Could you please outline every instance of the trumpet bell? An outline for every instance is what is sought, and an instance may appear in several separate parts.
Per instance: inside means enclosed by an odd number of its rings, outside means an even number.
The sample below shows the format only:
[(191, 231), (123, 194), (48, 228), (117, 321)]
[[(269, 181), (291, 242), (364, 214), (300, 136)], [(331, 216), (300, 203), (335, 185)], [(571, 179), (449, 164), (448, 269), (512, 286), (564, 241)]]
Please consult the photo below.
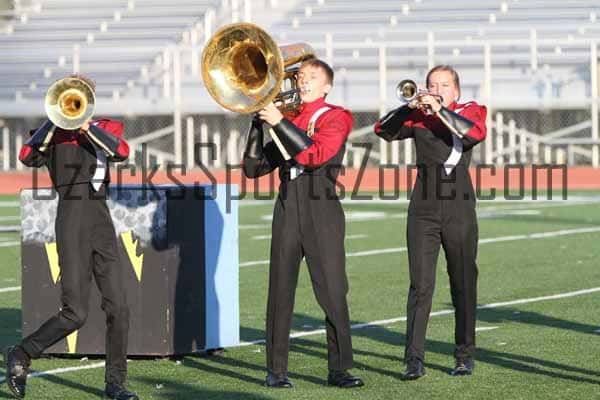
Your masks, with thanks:
[(275, 101), (281, 91), (284, 80), (291, 78), (286, 73), (286, 66), (314, 57), (314, 52), (311, 47), (305, 44), (298, 44), (286, 46), (280, 48), (268, 34), (258, 26), (248, 23), (236, 23), (225, 26), (216, 32), (206, 44), (202, 56), (202, 77), (208, 92), (219, 105), (228, 110), (240, 113), (252, 113), (264, 108), (268, 104)]
[(418, 93), (418, 88), (415, 82), (409, 79), (405, 79), (398, 84), (396, 88), (396, 94), (397, 98), (405, 102), (410, 102), (415, 99)]
[(80, 128), (85, 122), (91, 118), (94, 113), (95, 105), (95, 97), (94, 92), (90, 86), (82, 80), (74, 77), (67, 77), (53, 83), (47, 91), (45, 99), (45, 110), (48, 117), (53, 124), (63, 129), (72, 130)]

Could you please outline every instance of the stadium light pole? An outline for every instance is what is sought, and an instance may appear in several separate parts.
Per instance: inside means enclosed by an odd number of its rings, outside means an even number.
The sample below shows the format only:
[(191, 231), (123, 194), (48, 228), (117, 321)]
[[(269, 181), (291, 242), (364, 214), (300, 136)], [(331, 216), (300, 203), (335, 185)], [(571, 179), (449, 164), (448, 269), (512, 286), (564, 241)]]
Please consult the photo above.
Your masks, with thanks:
[(536, 71), (538, 68), (538, 60), (537, 37), (537, 30), (532, 28), (530, 31), (530, 67), (532, 71)]
[[(599, 109), (598, 104), (598, 94), (599, 90), (598, 85), (598, 61), (597, 42), (593, 40), (591, 41), (590, 56), (590, 69), (591, 77), (590, 75), (591, 93), (591, 105), (592, 137), (593, 140), (598, 140), (599, 137), (598, 114)], [(594, 144), (592, 148), (592, 166), (597, 169), (599, 165), (599, 152), (598, 145)]]
[(76, 43), (74, 46), (73, 44), (72, 63), (73, 73), (76, 74), (80, 72), (80, 46)]
[[(492, 119), (492, 114), (493, 110), (492, 106), (491, 83), (492, 78), (491, 53), (491, 45), (489, 42), (484, 44), (484, 80), (483, 85), (484, 99), (484, 103), (487, 107), (486, 127), (489, 127), (491, 133)], [(485, 164), (492, 164), (493, 139), (492, 136), (485, 141)]]
[(204, 39), (205, 43), (207, 42), (212, 35), (213, 25), (216, 13), (215, 13), (214, 9), (209, 9), (204, 15)]
[(435, 36), (434, 32), (430, 31), (428, 32), (427, 33), (427, 50), (428, 70), (431, 70), (435, 65)]
[[(386, 47), (383, 43), (379, 47), (379, 116), (381, 117), (385, 115), (387, 104), (387, 70)], [(384, 165), (388, 163), (387, 152), (387, 142), (383, 139), (380, 138), (380, 165)]]
[[(15, 138), (15, 154), (19, 154), (19, 152), (21, 149), (23, 145), (23, 138), (22, 134), (18, 134)], [(17, 171), (22, 171), (23, 169), (23, 163), (17, 161), (16, 163), (16, 167)]]
[(192, 116), (188, 116), (186, 119), (186, 165), (188, 169), (194, 168), (194, 120)]
[(9, 128), (5, 126), (2, 131), (3, 135), (3, 170), (7, 172), (10, 168), (10, 148), (9, 144), (10, 138), (10, 133)]
[(332, 33), (328, 32), (326, 33), (325, 34), (325, 43), (326, 61), (329, 65), (333, 65), (333, 37)]
[(249, 0), (244, 0), (244, 21), (247, 22), (252, 22), (252, 2)]
[(174, 108), (173, 113), (174, 125), (174, 148), (175, 162), (178, 166), (182, 164), (182, 114), (181, 107), (182, 109), (181, 78), (181, 53), (179, 47), (173, 47), (173, 81), (174, 91), (173, 102)]
[(231, 0), (231, 21), (232, 23), (236, 23), (240, 22), (239, 4), (238, 0)]
[(171, 98), (171, 81), (170, 77), (171, 55), (169, 48), (164, 48), (162, 56), (162, 67), (163, 71), (162, 75), (163, 81), (163, 98)]

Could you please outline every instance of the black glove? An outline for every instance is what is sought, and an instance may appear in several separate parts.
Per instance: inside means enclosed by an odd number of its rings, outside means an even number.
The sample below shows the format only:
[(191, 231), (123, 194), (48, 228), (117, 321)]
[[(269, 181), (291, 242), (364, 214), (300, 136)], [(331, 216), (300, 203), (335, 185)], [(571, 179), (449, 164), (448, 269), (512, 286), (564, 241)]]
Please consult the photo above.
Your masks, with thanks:
[(260, 119), (259, 119), (257, 114), (255, 114), (250, 124), (247, 136), (247, 141), (245, 150), (244, 154), (244, 158), (251, 158), (258, 159), (262, 158), (263, 152), (263, 126), (264, 122)]
[(279, 123), (272, 127), (273, 130), (284, 148), (291, 157), (293, 157), (308, 147), (313, 144), (313, 140), (306, 134), (306, 132), (297, 127), (290, 121), (284, 118)]
[(454, 133), (461, 137), (465, 136), (469, 131), (475, 124), (471, 121), (455, 112), (450, 110), (446, 107), (442, 107), (438, 113), (440, 118), (445, 125)]
[(95, 144), (101, 148), (106, 152), (108, 156), (113, 157), (117, 152), (120, 143), (119, 138), (101, 128), (98, 127), (92, 124), (90, 124), (87, 134), (91, 141)]
[(410, 114), (413, 110), (407, 104), (396, 109), (391, 111), (379, 120), (379, 122), (377, 125), (378, 129), (385, 132), (390, 131), (394, 131), (398, 130), (407, 119)]
[(56, 127), (50, 120), (46, 120), (44, 124), (35, 131), (25, 144), (41, 152), (45, 152), (46, 146), (43, 144), (47, 141), (49, 141), (48, 137), (52, 135)]

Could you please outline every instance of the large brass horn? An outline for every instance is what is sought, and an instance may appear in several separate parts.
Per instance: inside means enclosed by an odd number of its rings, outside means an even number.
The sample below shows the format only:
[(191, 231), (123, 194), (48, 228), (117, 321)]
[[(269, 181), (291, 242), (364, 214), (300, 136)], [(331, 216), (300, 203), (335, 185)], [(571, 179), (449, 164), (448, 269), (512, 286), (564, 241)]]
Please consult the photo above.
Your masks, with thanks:
[(300, 43), (279, 47), (269, 35), (259, 27), (250, 23), (235, 23), (223, 27), (214, 34), (206, 44), (202, 56), (202, 78), (209, 93), (218, 104), (231, 111), (242, 113), (250, 113), (258, 111), (273, 101), (283, 111), (293, 109), (299, 104), (299, 99), (295, 76), (297, 71), (292, 66), (310, 58), (314, 58), (314, 50), (308, 44)]
[(95, 105), (95, 97), (93, 89), (84, 81), (76, 77), (66, 77), (55, 82), (51, 85), (46, 94), (45, 101), (45, 110), (48, 117), (53, 124), (61, 128), (68, 130), (72, 130), (80, 128), (83, 124), (91, 118), (94, 113)]

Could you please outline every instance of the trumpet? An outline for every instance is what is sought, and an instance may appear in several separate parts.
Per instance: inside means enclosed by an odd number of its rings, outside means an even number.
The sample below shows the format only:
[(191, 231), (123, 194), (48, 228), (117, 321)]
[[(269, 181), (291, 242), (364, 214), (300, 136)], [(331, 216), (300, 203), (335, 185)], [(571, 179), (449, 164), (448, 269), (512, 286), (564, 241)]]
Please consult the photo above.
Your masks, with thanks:
[(443, 98), (441, 95), (435, 94), (427, 90), (419, 89), (415, 81), (409, 79), (405, 79), (398, 84), (396, 88), (396, 94), (397, 98), (407, 103), (409, 103), (421, 96), (426, 95), (430, 95), (437, 98), (439, 102), (443, 102)]
[(44, 105), (49, 120), (58, 127), (68, 130), (74, 130), (79, 128), (93, 116), (95, 108), (95, 95), (93, 89), (84, 81), (76, 77), (66, 77), (55, 82), (50, 86), (46, 94)]

